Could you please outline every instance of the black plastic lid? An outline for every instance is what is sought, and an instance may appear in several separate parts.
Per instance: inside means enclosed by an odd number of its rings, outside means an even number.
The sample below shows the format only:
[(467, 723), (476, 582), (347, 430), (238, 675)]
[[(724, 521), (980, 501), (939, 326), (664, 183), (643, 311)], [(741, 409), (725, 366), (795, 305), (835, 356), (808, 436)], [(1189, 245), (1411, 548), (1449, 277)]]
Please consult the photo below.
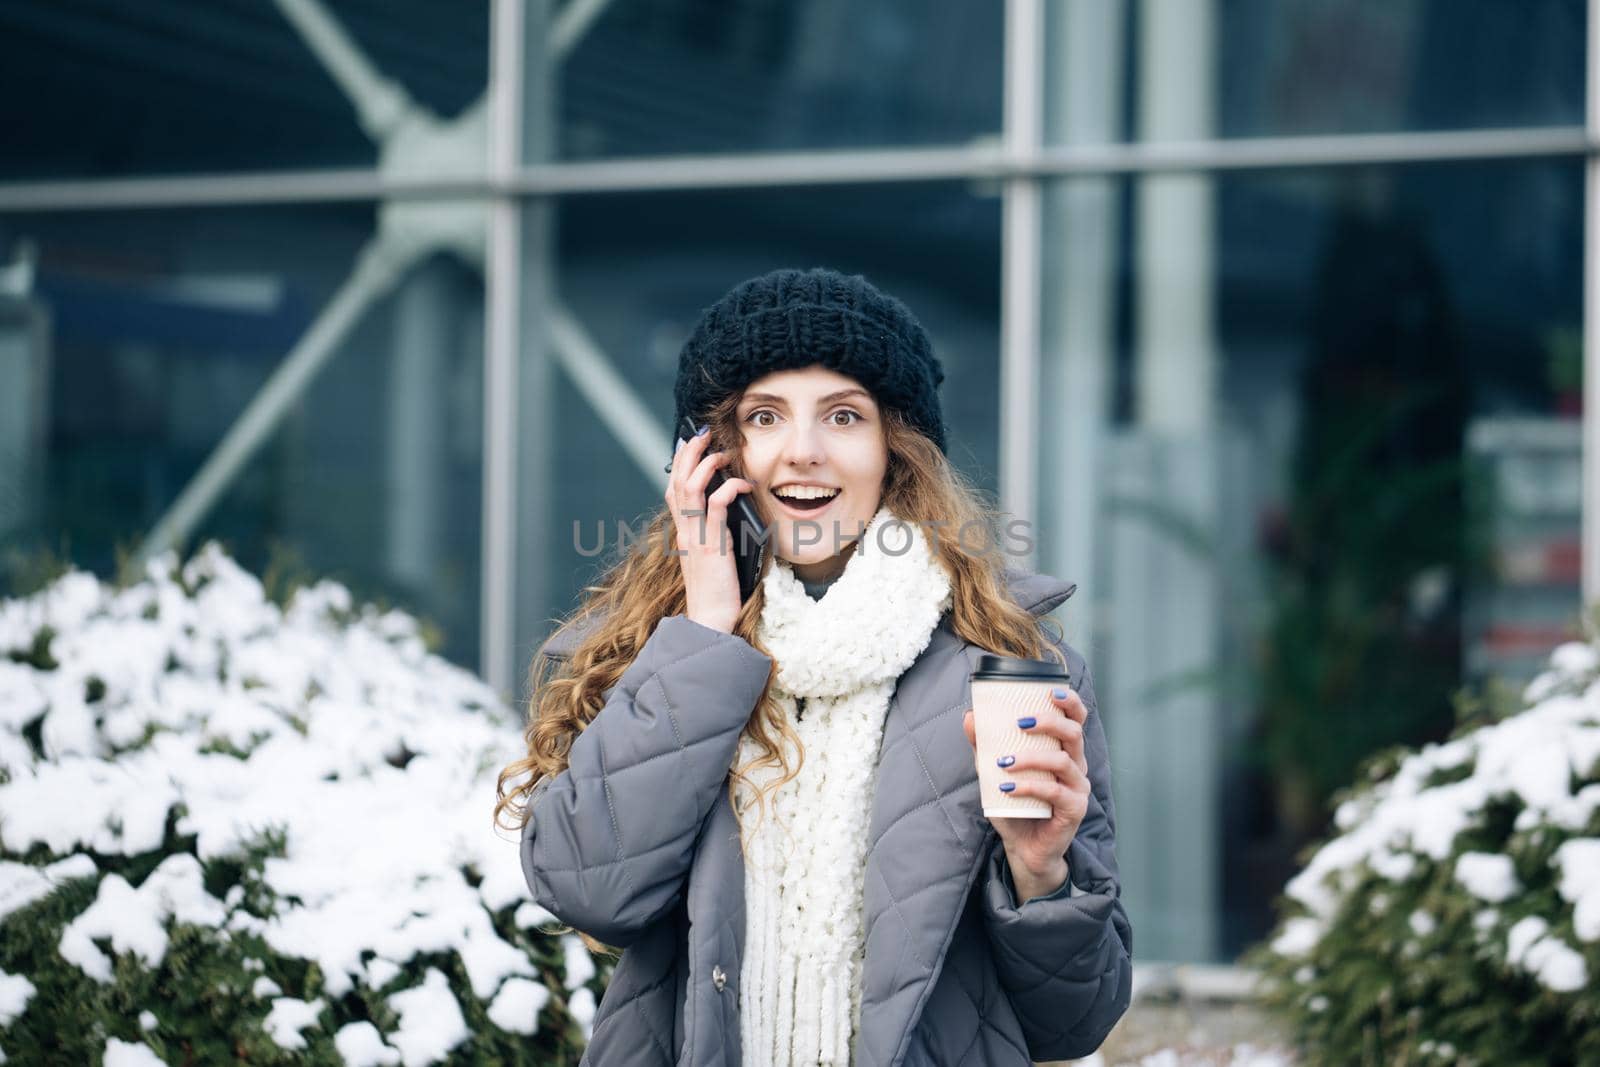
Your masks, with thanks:
[(971, 675), (971, 680), (1053, 680), (1070, 682), (1070, 675), (1065, 667), (1053, 661), (1028, 660), (990, 654), (986, 654), (980, 657), (977, 669)]

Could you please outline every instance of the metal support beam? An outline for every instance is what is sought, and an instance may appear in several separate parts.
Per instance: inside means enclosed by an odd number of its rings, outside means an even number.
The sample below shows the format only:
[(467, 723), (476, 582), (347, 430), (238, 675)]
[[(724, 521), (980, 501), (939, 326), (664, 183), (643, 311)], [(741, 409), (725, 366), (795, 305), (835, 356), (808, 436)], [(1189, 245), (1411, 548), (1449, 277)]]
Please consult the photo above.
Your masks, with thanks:
[[(1053, 181), (1044, 190), (1042, 267), (1040, 396), (1042, 412), (1071, 412), (1071, 417), (1051, 421), (1044, 430), (1052, 442), (1040, 451), (1041, 569), (1079, 584), (1079, 591), (1062, 615), (1074, 624), (1067, 634), (1094, 662), (1104, 639), (1098, 607), (1104, 598), (1098, 541), (1103, 523), (1100, 492), (1111, 415), (1116, 313), (1116, 269), (1124, 180), (1099, 175)], [(1064, 5), (1050, 11), (1046, 54), (1062, 58), (1060, 77), (1052, 85), (1046, 112), (1050, 141), (1067, 144), (1093, 144), (1116, 140), (1122, 135), (1128, 0), (1105, 0), (1101, 3)]]
[(618, 372), (604, 352), (569, 310), (559, 307), (552, 309), (550, 324), (554, 352), (567, 376), (651, 484), (664, 491), (668, 478), (663, 469), (663, 457), (671, 455), (673, 438), (660, 423), (657, 414), (640, 400), (625, 378)]
[[(517, 427), (518, 369), (522, 320), (522, 206), (514, 197), (500, 196), (490, 206), (486, 264), (483, 459), (482, 475), (483, 513), (481, 536), (480, 671), (485, 681), (500, 693), (515, 696), (512, 686), (515, 620), (517, 505)], [(491, 11), (491, 63), (488, 88), (489, 124), (489, 176), (502, 183), (521, 164), (523, 112), (523, 54), (526, 14), (523, 0), (493, 0)]]
[(318, 0), (276, 0), (280, 12), (296, 29), (305, 43), (355, 107), (360, 122), (368, 137), (375, 142), (383, 142), (405, 118), (413, 106), (411, 98), (399, 84), (383, 76), (346, 30)]
[(566, 58), (610, 4), (612, 0), (569, 0), (553, 21), (549, 32), (548, 51), (551, 58), (557, 65)]
[[(1582, 591), (1586, 606), (1600, 600), (1600, 156), (1591, 153), (1586, 160), (1584, 219), (1583, 384), (1582, 507)], [(1588, 0), (1588, 19), (1586, 131), (1591, 143), (1600, 143), (1600, 33), (1600, 0)]]
[[(1039, 387), (1041, 183), (1037, 176), (1019, 174), (1008, 179), (1003, 192), (1000, 376), (999, 504), (1002, 510), (1032, 526), (1037, 520), (1039, 421), (1038, 391)], [(1004, 146), (1012, 158), (1025, 158), (1038, 152), (1042, 141), (1044, 6), (1042, 0), (1006, 0)], [(1032, 567), (1033, 558), (1011, 559), (1014, 566)]]
[(373, 240), (359, 255), (356, 266), (329, 303), (260, 390), (138, 549), (136, 558), (141, 563), (187, 542), (204, 516), (275, 429), (292, 404), (298, 400), (369, 307), (391, 288), (398, 276), (414, 262), (414, 257), (380, 238)]

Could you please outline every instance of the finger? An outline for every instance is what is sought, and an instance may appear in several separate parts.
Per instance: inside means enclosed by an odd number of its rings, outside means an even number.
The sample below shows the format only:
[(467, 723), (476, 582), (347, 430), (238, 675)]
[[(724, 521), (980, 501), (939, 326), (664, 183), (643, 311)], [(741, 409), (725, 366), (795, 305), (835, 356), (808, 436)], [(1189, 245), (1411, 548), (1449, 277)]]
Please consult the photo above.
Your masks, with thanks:
[(717, 469), (731, 459), (730, 454), (724, 451), (710, 452), (700, 459), (687, 480), (685, 487), (693, 500), (699, 500), (704, 496), (707, 485)]
[(750, 491), (753, 487), (747, 480), (735, 478), (730, 478), (720, 487), (707, 498), (708, 510), (725, 511), (740, 492)]
[(669, 476), (664, 491), (664, 500), (670, 505), (676, 502), (677, 484), (681, 476), (682, 468), (679, 462), (685, 442), (680, 436), (677, 440), (672, 460), (666, 467), (666, 472)]
[(1087, 810), (1087, 794), (1083, 791), (1072, 789), (1053, 779), (1028, 779), (1011, 783), (1015, 788), (1003, 792), (1012, 797), (1028, 797), (1042, 800), (1050, 805), (1053, 815), (1077, 824), (1082, 822)]
[(683, 519), (702, 522), (706, 508), (706, 486), (724, 454), (715, 452), (696, 460), (687, 454), (682, 475), (674, 474), (675, 482), (671, 490), (671, 504), (676, 515)]
[(963, 720), (963, 730), (970, 745), (976, 747), (974, 716), (973, 710), (969, 709), (964, 713)]
[(702, 455), (709, 445), (711, 435), (708, 431), (705, 435), (692, 436), (687, 439), (681, 439), (674, 456), (669, 483), (669, 488), (676, 485), (680, 491), (685, 486), (689, 476), (693, 474)]
[[(1054, 706), (1061, 709), (1068, 717), (1081, 724), (1087, 723), (1087, 709), (1078, 693), (1068, 687), (1059, 687), (1051, 692), (1050, 701)], [(1064, 696), (1056, 696), (1061, 692)]]
[[(1086, 771), (1077, 760), (1064, 750), (1050, 751), (1024, 751), (1011, 756), (1001, 756), (997, 761), (1006, 774), (1013, 775), (1023, 771), (1043, 771), (1052, 775), (1058, 780), (1072, 787), (1086, 787), (1089, 781)], [(1010, 763), (1000, 762), (1010, 758)]]
[[(1069, 718), (1059, 709), (1053, 707), (1040, 715), (1019, 718), (1018, 727), (1030, 734), (1041, 734), (1055, 738), (1066, 752), (1087, 772), (1083, 743), (1083, 727), (1075, 720)], [(1031, 717), (1035, 723), (1031, 726), (1023, 725)]]

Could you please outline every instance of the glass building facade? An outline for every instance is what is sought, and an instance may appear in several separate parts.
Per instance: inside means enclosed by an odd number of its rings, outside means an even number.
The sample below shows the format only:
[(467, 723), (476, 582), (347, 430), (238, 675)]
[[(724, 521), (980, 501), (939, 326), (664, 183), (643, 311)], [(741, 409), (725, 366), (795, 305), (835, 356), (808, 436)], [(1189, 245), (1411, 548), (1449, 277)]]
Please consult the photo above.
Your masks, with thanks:
[(1060, 620), (1093, 667), (1112, 748), (1125, 891), (1143, 960), (1227, 961), (1265, 931), (1298, 849), (1325, 828), (1328, 797), (1375, 748), (1440, 738), (1454, 725), (1453, 694), (1524, 680), (1554, 645), (1577, 632), (1584, 586), (1597, 589), (1593, 262), (1592, 17), (1584, 0), (850, 0), (495, 0), (491, 3), (39, 0), (0, 7), (0, 579), (18, 589), (58, 558), (113, 576), (154, 552), (215, 538), (271, 581), (326, 574), (424, 617), (445, 653), (516, 698), (533, 649), (597, 574), (596, 546), (660, 504), (677, 352), (698, 311), (740, 279), (777, 266), (827, 265), (864, 274), (917, 311), (939, 348), (953, 461), (1038, 534), (1030, 565), (1080, 583)]

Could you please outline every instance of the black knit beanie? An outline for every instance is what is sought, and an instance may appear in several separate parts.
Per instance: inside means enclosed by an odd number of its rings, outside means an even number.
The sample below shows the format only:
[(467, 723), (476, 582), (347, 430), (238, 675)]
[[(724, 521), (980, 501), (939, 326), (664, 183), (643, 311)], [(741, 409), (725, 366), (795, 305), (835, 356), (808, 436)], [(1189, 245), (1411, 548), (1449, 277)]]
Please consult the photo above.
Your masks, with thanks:
[(945, 453), (945, 432), (937, 389), (945, 376), (922, 326), (903, 303), (877, 289), (859, 275), (848, 276), (823, 267), (807, 270), (781, 269), (743, 282), (703, 312), (680, 354), (674, 394), (676, 406), (674, 428), (688, 415), (701, 425), (712, 406), (768, 373), (818, 364), (858, 380), (883, 407), (897, 409)]

